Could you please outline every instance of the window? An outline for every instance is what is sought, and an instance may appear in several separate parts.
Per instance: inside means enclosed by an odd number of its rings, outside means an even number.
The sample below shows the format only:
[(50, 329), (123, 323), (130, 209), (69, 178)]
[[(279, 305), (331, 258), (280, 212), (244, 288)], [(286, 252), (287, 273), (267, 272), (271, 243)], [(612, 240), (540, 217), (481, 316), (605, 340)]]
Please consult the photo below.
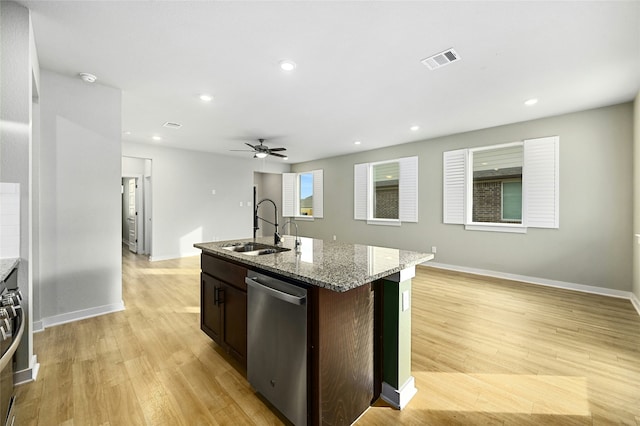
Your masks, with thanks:
[(472, 208), (471, 223), (522, 223), (521, 213), (522, 199), (521, 190), (522, 186), (523, 148), (522, 142), (500, 146), (474, 149), (469, 150), (470, 160), (473, 165), (472, 188)]
[(373, 191), (372, 198), (373, 206), (372, 211), (373, 215), (373, 219), (399, 219), (399, 163), (396, 161), (372, 165), (373, 179)]
[(418, 168), (418, 157), (407, 157), (383, 162), (356, 164), (354, 168), (354, 220), (366, 220), (368, 224), (385, 225), (398, 225), (402, 222), (418, 222), (417, 204), (418, 200), (417, 184)]
[(522, 178), (512, 181), (503, 181), (501, 190), (502, 200), (502, 212), (501, 219), (503, 222), (522, 223)]
[(315, 171), (296, 173), (283, 173), (283, 217), (292, 217), (311, 220), (323, 217), (323, 170), (313, 170)]
[(298, 175), (299, 180), (298, 184), (299, 188), (299, 215), (304, 216), (313, 216), (313, 173), (303, 173)]
[(443, 157), (443, 222), (449, 224), (464, 224), (466, 229), (511, 232), (526, 232), (527, 227), (550, 228), (559, 228), (559, 138), (555, 136), (493, 146), (444, 152)]

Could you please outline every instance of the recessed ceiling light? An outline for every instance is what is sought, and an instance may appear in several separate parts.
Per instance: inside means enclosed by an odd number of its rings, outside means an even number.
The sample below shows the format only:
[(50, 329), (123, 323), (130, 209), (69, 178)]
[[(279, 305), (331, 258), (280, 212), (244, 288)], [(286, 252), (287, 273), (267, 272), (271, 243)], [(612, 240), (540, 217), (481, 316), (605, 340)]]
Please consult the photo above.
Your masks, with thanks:
[(416, 125), (412, 126), (410, 128), (411, 131), (415, 131), (419, 130), (420, 127)]
[(525, 105), (530, 106), (535, 105), (538, 101), (538, 99), (534, 98), (530, 99), (529, 99), (524, 102)]
[(207, 94), (201, 94), (199, 97), (202, 101), (207, 102), (209, 102), (213, 100), (213, 97), (211, 95)]
[(284, 60), (280, 62), (280, 68), (285, 71), (293, 71), (296, 67), (296, 63), (292, 61), (288, 60)]
[(163, 139), (159, 136), (152, 136), (152, 139), (155, 141), (159, 141)]
[(89, 83), (94, 83), (97, 79), (98, 78), (94, 75), (89, 73), (80, 72), (79, 75), (82, 80)]
[(131, 132), (129, 131), (125, 131), (124, 134), (127, 135), (131, 135)]
[(356, 145), (360, 145), (361, 143), (361, 141), (355, 141), (354, 144)]

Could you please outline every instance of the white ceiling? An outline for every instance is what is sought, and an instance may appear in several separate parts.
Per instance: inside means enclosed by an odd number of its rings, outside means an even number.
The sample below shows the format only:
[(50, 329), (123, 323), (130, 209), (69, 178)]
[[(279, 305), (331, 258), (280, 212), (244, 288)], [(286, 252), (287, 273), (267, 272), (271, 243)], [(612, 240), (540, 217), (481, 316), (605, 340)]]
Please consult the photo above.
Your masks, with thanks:
[[(250, 152), (231, 152), (262, 136), (270, 147), (285, 146), (291, 163), (334, 156), (633, 100), (640, 87), (640, 1), (501, 2), (297, 1), (282, 2), (262, 1), (19, 1), (32, 10), (32, 18), (41, 67), (73, 77), (83, 71), (97, 75), (98, 83), (122, 89), (123, 140), (250, 157)], [(421, 59), (453, 47), (462, 59), (432, 72), (421, 63)], [(296, 71), (285, 73), (277, 66), (283, 58), (297, 62)], [(161, 127), (167, 121), (183, 124), (179, 131)], [(207, 105), (197, 98), (204, 91), (215, 98)], [(529, 98), (539, 98), (537, 105), (527, 107), (522, 103)], [(153, 134), (162, 136), (162, 142), (151, 141)], [(421, 126), (417, 132), (409, 129), (412, 124)], [(271, 156), (268, 161), (283, 161)]]

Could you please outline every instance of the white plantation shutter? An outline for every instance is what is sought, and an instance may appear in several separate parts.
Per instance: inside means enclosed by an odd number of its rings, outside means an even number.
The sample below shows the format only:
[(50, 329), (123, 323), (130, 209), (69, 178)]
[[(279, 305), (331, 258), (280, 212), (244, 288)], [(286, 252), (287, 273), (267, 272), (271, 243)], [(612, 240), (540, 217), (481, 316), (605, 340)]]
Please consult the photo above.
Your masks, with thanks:
[(465, 224), (466, 183), (467, 162), (468, 154), (467, 149), (443, 152), (443, 223), (448, 224)]
[(282, 178), (282, 195), (283, 199), (282, 204), (283, 211), (282, 216), (285, 217), (291, 217), (295, 216), (295, 212), (296, 198), (297, 197), (296, 190), (297, 184), (296, 186), (297, 173), (283, 173)]
[(313, 218), (323, 218), (323, 170), (315, 170), (311, 173), (313, 173)]
[(368, 209), (369, 175), (369, 163), (364, 163), (354, 165), (354, 220), (368, 220)]
[(524, 140), (523, 195), (523, 218), (525, 218), (524, 226), (543, 228), (559, 228), (559, 138), (555, 136), (528, 140)]
[(403, 222), (418, 222), (418, 157), (407, 157), (399, 159), (400, 168), (399, 191), (399, 220)]

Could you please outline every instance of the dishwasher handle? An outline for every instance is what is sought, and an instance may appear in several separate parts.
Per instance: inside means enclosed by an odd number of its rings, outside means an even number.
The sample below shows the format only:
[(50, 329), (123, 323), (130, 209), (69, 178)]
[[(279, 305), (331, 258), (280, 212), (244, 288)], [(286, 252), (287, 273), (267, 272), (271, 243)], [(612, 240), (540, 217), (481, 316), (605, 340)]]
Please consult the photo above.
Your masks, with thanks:
[(269, 295), (280, 300), (296, 305), (301, 305), (305, 303), (306, 296), (301, 296), (293, 295), (271, 287), (265, 284), (261, 283), (255, 278), (245, 277), (245, 283), (253, 288)]

